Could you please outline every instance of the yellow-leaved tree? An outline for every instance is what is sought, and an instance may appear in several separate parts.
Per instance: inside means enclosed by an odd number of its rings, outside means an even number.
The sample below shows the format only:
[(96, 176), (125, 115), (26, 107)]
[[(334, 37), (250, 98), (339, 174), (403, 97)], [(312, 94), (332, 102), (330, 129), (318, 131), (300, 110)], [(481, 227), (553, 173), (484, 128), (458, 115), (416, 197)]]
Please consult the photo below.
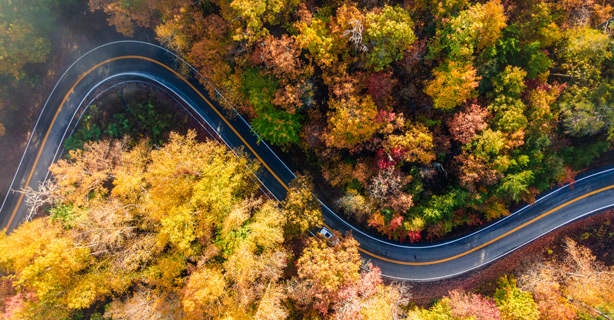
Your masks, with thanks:
[(283, 203), (284, 212), (287, 220), (285, 228), (285, 235), (289, 238), (297, 236), (306, 233), (310, 229), (322, 225), (322, 216), (319, 203), (312, 192), (314, 187), (310, 177), (299, 175), (291, 182), (289, 191)]
[(165, 314), (170, 317), (185, 317), (199, 319), (227, 314), (254, 317), (257, 304), (264, 310), (276, 307), (284, 314), (279, 301), (284, 298), (280, 281), (290, 253), (283, 247), (286, 218), (278, 203), (262, 201), (256, 193), (257, 186), (250, 177), (257, 166), (214, 142), (197, 142), (194, 131), (185, 136), (172, 133), (166, 145), (153, 149), (148, 142), (135, 143), (130, 151), (123, 141), (104, 141), (85, 144), (84, 149), (73, 153), (52, 168), (57, 180), (57, 196), (49, 215), (24, 224), (10, 235), (0, 237), (0, 269), (11, 277), (19, 290), (32, 297), (18, 313), (24, 318), (53, 319), (69, 317), (82, 310), (112, 299), (107, 315), (120, 319), (138, 318), (136, 310), (143, 306), (142, 315)]
[(294, 289), (293, 299), (299, 300), (297, 304), (312, 308), (324, 314), (326, 314), (330, 305), (336, 297), (338, 290), (344, 286), (349, 285), (358, 281), (360, 277), (359, 273), (361, 264), (360, 257), (358, 250), (358, 243), (350, 234), (343, 238), (339, 233), (335, 233), (339, 240), (334, 246), (329, 246), (327, 240), (321, 236), (311, 238), (301, 257), (297, 260), (298, 275), (302, 282), (298, 289)]
[(395, 151), (400, 153), (405, 161), (410, 162), (417, 162), (426, 164), (435, 159), (433, 139), (432, 135), (428, 129), (422, 125), (415, 125), (406, 130), (404, 134), (394, 135), (389, 135), (384, 143), (384, 150), (389, 154), (394, 154)]
[[(84, 278), (77, 276), (91, 266), (92, 260), (89, 249), (80, 245), (77, 241), (64, 232), (60, 223), (51, 221), (47, 219), (37, 219), (24, 224), (9, 236), (2, 235), (0, 242), (0, 269), (4, 272), (10, 274), (18, 286), (32, 289), (37, 299), (25, 307), (33, 318), (43, 319), (60, 318), (67, 317), (71, 308), (88, 306), (98, 297), (90, 295), (91, 291), (87, 292), (79, 292), (77, 286)], [(91, 278), (90, 289), (100, 286), (100, 282)], [(56, 307), (47, 308), (46, 305), (55, 306), (60, 305), (65, 306), (60, 308)]]
[(481, 77), (476, 75), (476, 70), (470, 62), (448, 61), (433, 71), (434, 79), (429, 81), (424, 91), (433, 98), (433, 104), (434, 108), (450, 111), (461, 104), (466, 100), (477, 95), (476, 89), (479, 83)]
[(328, 147), (343, 148), (351, 148), (361, 143), (366, 141), (376, 132), (380, 125), (375, 120), (377, 113), (377, 109), (370, 96), (357, 97), (355, 96), (350, 96), (346, 99), (332, 100), (330, 104), (332, 110), (329, 115), (329, 129), (324, 135), (324, 139)]

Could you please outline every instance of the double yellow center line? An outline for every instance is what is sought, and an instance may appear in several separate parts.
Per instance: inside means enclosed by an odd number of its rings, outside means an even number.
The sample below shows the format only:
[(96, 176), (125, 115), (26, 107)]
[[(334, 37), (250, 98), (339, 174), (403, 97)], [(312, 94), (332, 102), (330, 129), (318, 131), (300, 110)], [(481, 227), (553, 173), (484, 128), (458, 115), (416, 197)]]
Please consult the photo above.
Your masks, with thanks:
[[(64, 97), (49, 126), (36, 157), (31, 171), (24, 186), (28, 186), (34, 173), (46, 142), (53, 126), (59, 114), (68, 98), (75, 88), (86, 76), (99, 67), (107, 63), (119, 60), (128, 59), (134, 59), (145, 60), (156, 64), (168, 70), (187, 84), (209, 105), (236, 135), (240, 138), (243, 143), (275, 178), (287, 191), (289, 187), (281, 180), (237, 131), (210, 101), (191, 83), (176, 71), (164, 64), (156, 60), (146, 57), (134, 55), (127, 55), (108, 59), (97, 64), (82, 74)], [(361, 248), (357, 248), (362, 252), (380, 260), (402, 265), (412, 265), (416, 266), (437, 264), (456, 259), (481, 249), (535, 222), (564, 207), (582, 199), (606, 190), (614, 188), (614, 184), (591, 192), (560, 205), (525, 223), (483, 244), (457, 255), (440, 260), (424, 262), (406, 262), (389, 259), (369, 252)], [(7, 229), (10, 226), (23, 199), (24, 194), (22, 193), (7, 225)], [(331, 228), (325, 225), (329, 230)]]
[[(181, 79), (193, 89), (203, 100), (207, 102), (212, 109), (217, 113), (249, 149), (258, 159), (273, 175), (282, 185), (287, 190), (289, 190), (287, 186), (271, 169), (260, 157), (219, 111), (206, 99), (202, 93), (198, 90), (187, 80), (177, 72), (163, 63), (153, 59), (141, 56), (131, 55), (126, 55), (108, 59), (97, 64), (82, 74), (67, 93), (63, 99), (59, 107), (54, 116), (42, 142), (39, 150), (34, 162), (32, 170), (27, 178), (25, 186), (28, 186), (34, 173), (46, 142), (57, 118), (65, 103), (78, 84), (89, 74), (100, 66), (113, 61), (125, 59), (137, 59), (149, 61), (165, 68)], [(22, 193), (7, 225), (7, 229), (10, 226), (23, 199), (24, 194)]]

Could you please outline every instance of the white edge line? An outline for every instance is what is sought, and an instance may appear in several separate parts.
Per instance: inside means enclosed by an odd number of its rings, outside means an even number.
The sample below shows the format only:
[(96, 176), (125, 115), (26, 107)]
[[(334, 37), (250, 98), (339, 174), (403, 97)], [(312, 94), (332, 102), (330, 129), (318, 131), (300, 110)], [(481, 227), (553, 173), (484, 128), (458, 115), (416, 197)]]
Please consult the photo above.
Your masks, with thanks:
[[(320, 201), (321, 205), (327, 209), (352, 229), (365, 236), (375, 241), (399, 248), (414, 249), (425, 249), (443, 246), (447, 245), (466, 239), (491, 228), (505, 221), (510, 218), (519, 214), (523, 211), (533, 206), (531, 205), (527, 205), (504, 217), (488, 225), (462, 237), (440, 243), (429, 245), (405, 245), (397, 243), (384, 239), (378, 239), (355, 227), (344, 219), (340, 217), (324, 203)], [(539, 197), (534, 204), (538, 203), (560, 191), (570, 186), (566, 183), (565, 185), (549, 192), (546, 194)], [(577, 186), (577, 182), (613, 171), (614, 171), (614, 168), (610, 168), (579, 179), (573, 184)]]
[(546, 235), (551, 232), (555, 230), (565, 226), (578, 220), (588, 215), (607, 209), (614, 207), (614, 203), (597, 209), (592, 210), (574, 218), (539, 235), (534, 237), (518, 246), (513, 248), (498, 256), (494, 257), (488, 261), (483, 263), (479, 265), (474, 266), (469, 269), (442, 277), (437, 277), (420, 279), (416, 279), (399, 277), (389, 276), (382, 274), (382, 277), (394, 280), (408, 281), (419, 282), (425, 282), (448, 279), (471, 271), (483, 267), (500, 259), (503, 257), (508, 255), (535, 240)]
[[(403, 245), (382, 239), (376, 238), (357, 228), (342, 218), (319, 200), (318, 200), (324, 207), (338, 219), (354, 231), (375, 241), (396, 247), (411, 249), (423, 249), (447, 245), (465, 239), (490, 228), (504, 221), (509, 218), (518, 214), (530, 206), (529, 204), (511, 214), (489, 225), (463, 237), (437, 244), (425, 246), (419, 246)], [(43, 113), (51, 96), (59, 83), (73, 66), (83, 58), (94, 51), (104, 47), (119, 43), (137, 43), (161, 49), (175, 57), (188, 66), (191, 70), (197, 74), (204, 80), (223, 98), (223, 97), (215, 87), (192, 66), (182, 58), (166, 48), (155, 44), (134, 40), (122, 40), (108, 43), (92, 49), (81, 56), (74, 62), (73, 62), (63, 74), (54, 87), (47, 100), (39, 116), (39, 120)], [(294, 174), (269, 146), (265, 141), (261, 141), (265, 146), (295, 178)], [(552, 191), (536, 200), (536, 203), (569, 186), (569, 183), (564, 186)], [(576, 183), (585, 179), (614, 170), (613, 168), (598, 172), (577, 180)], [(232, 109), (236, 115), (246, 124), (251, 128), (245, 119), (233, 108)], [(22, 162), (24, 157), (31, 139), (32, 139), (32, 134), (22, 157)], [(8, 194), (12, 189), (13, 184), (12, 182), (4, 201), (6, 201)], [(20, 160), (20, 164), (13, 179), (14, 181), (21, 164)], [(34, 133), (38, 123), (38, 119), (32, 132)], [(5, 203), (3, 202), (0, 212)]]
[[(57, 159), (59, 154), (63, 153), (64, 147), (62, 142), (73, 134), (77, 124), (80, 122), (81, 118), (93, 101), (99, 98), (101, 95), (118, 86), (127, 83), (140, 83), (154, 87), (162, 91), (166, 90), (171, 92), (175, 95), (170, 95), (173, 100), (185, 110), (188, 115), (198, 122), (199, 125), (212, 137), (217, 136), (221, 139), (229, 150), (237, 157), (240, 157), (236, 152), (223, 138), (218, 132), (212, 133), (201, 122), (201, 120), (205, 121), (210, 127), (213, 127), (198, 111), (179, 94), (174, 90), (164, 84), (160, 80), (143, 73), (129, 72), (112, 75), (100, 81), (91, 88), (78, 105), (74, 112), (69, 124), (73, 122), (77, 113), (81, 110), (84, 103), (87, 98), (92, 92), (96, 90), (104, 83), (118, 77), (129, 76), (137, 76), (155, 82), (155, 84), (139, 80), (128, 80), (117, 83), (105, 89), (90, 100), (77, 120), (68, 137), (67, 134), (71, 126), (66, 127), (52, 161), (53, 164)], [(267, 198), (271, 199), (269, 194), (279, 201), (269, 190), (249, 167), (247, 167), (251, 174), (250, 178), (254, 183), (258, 184)], [(189, 106), (197, 115), (201, 116), (200, 119), (186, 109), (184, 104)], [(50, 174), (49, 169), (42, 182), (43, 183), (47, 180)], [(175, 96), (180, 98), (183, 102), (183, 104), (178, 101)], [(219, 144), (221, 143), (216, 139), (213, 139)], [(255, 177), (257, 181), (253, 181)], [(168, 91), (166, 94), (169, 95)]]

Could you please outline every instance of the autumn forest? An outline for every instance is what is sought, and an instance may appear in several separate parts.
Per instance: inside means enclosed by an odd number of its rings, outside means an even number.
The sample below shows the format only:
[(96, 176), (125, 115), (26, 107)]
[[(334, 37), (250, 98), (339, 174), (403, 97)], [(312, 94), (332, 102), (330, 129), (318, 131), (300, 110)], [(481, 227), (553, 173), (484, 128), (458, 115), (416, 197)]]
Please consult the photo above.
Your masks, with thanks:
[[(282, 203), (269, 199), (252, 177), (261, 165), (235, 153), (200, 131), (163, 93), (141, 86), (126, 87), (91, 105), (71, 137), (64, 142), (65, 153), (50, 169), (52, 176), (39, 191), (41, 198), (32, 217), (9, 235), (0, 232), (0, 316), (4, 319), (455, 319), (611, 319), (614, 315), (614, 262), (611, 257), (614, 235), (609, 216), (592, 226), (576, 229), (506, 270), (418, 301), (420, 285), (385, 280), (377, 267), (362, 258), (352, 235), (335, 233), (335, 243), (312, 233), (323, 221), (316, 195), (352, 223), (367, 231), (400, 242), (422, 242), (452, 238), (498, 220), (553, 186), (572, 182), (578, 173), (605, 163), (614, 145), (614, 40), (608, 23), (614, 15), (614, 2), (607, 0), (490, 1), (456, 0), (307, 0), (92, 0), (81, 5), (91, 13), (103, 14), (109, 26), (124, 38), (149, 36), (190, 63), (202, 76), (210, 93), (223, 108), (236, 109), (298, 175)], [(56, 11), (79, 5), (77, 0), (12, 0), (0, 4), (0, 140), (10, 127), (17, 99), (10, 95), (16, 87), (34, 89), (41, 77), (33, 66), (48, 60), (52, 48), (47, 28), (60, 18)]]
[(614, 132), (614, 114), (612, 110), (612, 38), (596, 27), (612, 16), (612, 6), (605, 2), (563, 1), (489, 2), (419, 0), (402, 3), (371, 1), (358, 2), (242, 1), (197, 2), (175, 1), (91, 1), (90, 8), (104, 10), (118, 31), (130, 37), (139, 26), (154, 29), (159, 42), (186, 58), (224, 95), (223, 104), (240, 110), (263, 140), (284, 151), (292, 151), (300, 159), (309, 159), (312, 177), (324, 183), (323, 192), (333, 195), (329, 200), (351, 220), (397, 241), (413, 241), (442, 238), (454, 230), (485, 223), (509, 214), (509, 208), (521, 202), (531, 202), (535, 195), (558, 183), (571, 182), (575, 174), (610, 147)]

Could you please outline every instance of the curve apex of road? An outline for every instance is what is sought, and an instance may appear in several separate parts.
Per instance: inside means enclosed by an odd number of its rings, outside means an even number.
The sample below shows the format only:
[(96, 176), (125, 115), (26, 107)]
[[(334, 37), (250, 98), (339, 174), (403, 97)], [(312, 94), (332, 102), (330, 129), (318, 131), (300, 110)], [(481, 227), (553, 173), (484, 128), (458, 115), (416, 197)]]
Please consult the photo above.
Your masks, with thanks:
[[(278, 200), (285, 197), (289, 183), (295, 176), (292, 172), (265, 142), (260, 142), (247, 122), (233, 109), (223, 107), (209, 96), (202, 83), (210, 84), (182, 59), (166, 49), (153, 44), (136, 41), (118, 41), (97, 47), (83, 55), (68, 68), (55, 85), (44, 106), (33, 130), (9, 190), (0, 208), (0, 225), (10, 232), (23, 222), (30, 209), (24, 202), (23, 194), (12, 191), (30, 187), (35, 189), (49, 177), (48, 169), (61, 153), (63, 141), (70, 135), (69, 131), (79, 120), (78, 113), (85, 108), (96, 92), (101, 92), (121, 82), (137, 81), (151, 84), (166, 91), (189, 108), (191, 113), (212, 128), (217, 136), (231, 149), (242, 148), (248, 156), (262, 163), (262, 168), (255, 174), (262, 188)], [(326, 226), (344, 233), (350, 231), (359, 243), (361, 254), (382, 270), (382, 275), (390, 279), (416, 281), (432, 281), (452, 277), (486, 265), (551, 231), (586, 216), (614, 207), (614, 168), (607, 168), (576, 180), (573, 188), (567, 185), (542, 195), (535, 202), (488, 226), (460, 238), (432, 243), (406, 244), (395, 242), (370, 233), (350, 224), (321, 202), (323, 217)]]

